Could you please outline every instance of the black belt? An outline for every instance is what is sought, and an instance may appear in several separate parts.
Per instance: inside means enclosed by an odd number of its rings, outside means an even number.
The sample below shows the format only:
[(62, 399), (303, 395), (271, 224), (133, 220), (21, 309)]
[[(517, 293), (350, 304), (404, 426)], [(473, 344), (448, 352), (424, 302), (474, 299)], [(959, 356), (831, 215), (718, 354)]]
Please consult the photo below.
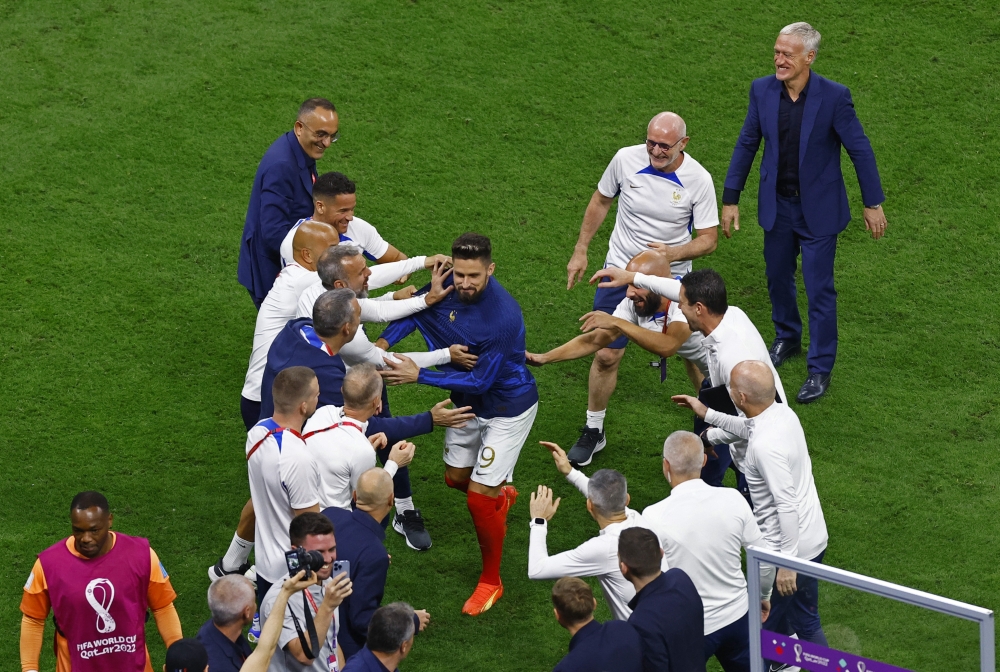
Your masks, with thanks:
[(800, 196), (800, 191), (796, 188), (787, 188), (778, 186), (776, 190), (779, 195), (786, 198), (791, 198)]

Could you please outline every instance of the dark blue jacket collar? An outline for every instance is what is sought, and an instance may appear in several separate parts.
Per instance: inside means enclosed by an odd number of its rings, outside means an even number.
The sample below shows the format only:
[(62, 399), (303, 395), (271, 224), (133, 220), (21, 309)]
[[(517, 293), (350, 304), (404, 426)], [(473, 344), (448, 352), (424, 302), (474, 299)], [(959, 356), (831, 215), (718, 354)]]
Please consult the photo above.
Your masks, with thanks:
[(578, 630), (576, 634), (574, 634), (569, 643), (569, 650), (571, 651), (578, 645), (588, 638), (596, 634), (601, 628), (601, 623), (595, 619), (591, 621)]
[(641, 601), (656, 593), (660, 592), (665, 586), (666, 581), (665, 574), (661, 572), (659, 576), (641, 589), (628, 604), (629, 608), (634, 611)]
[(371, 515), (364, 511), (359, 509), (354, 509), (352, 515), (357, 522), (377, 536), (380, 541), (384, 541), (385, 537), (385, 531), (378, 522)]

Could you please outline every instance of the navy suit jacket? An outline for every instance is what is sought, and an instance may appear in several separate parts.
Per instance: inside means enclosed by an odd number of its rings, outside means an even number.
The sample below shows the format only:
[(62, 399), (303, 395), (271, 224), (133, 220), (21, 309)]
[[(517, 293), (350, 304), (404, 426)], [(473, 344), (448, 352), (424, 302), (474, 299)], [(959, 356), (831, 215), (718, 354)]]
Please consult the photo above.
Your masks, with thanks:
[(257, 168), (245, 221), (238, 264), (238, 282), (248, 289), (257, 306), (263, 301), (281, 269), (279, 246), (294, 223), (313, 214), (312, 186), (316, 176), (315, 160), (306, 155), (292, 130), (279, 137), (268, 149)]
[(392, 672), (381, 663), (367, 647), (363, 647), (358, 654), (350, 658), (347, 663), (342, 669), (342, 672)]
[[(885, 201), (872, 147), (857, 117), (849, 88), (812, 72), (807, 83), (799, 146), (799, 183), (803, 214), (810, 231), (817, 236), (835, 235), (844, 230), (851, 218), (841, 166), (841, 145), (845, 148), (855, 167), (865, 206), (875, 206)], [(725, 181), (725, 188), (742, 191), (762, 138), (766, 141), (760, 168), (760, 183), (758, 195), (758, 221), (765, 231), (771, 231), (776, 215), (776, 185), (778, 173), (778, 115), (782, 84), (773, 74), (753, 81), (750, 90), (747, 115), (733, 153)]]
[[(275, 338), (269, 350), (261, 387), (261, 419), (271, 417), (274, 410), (272, 388), (275, 376), (283, 369), (293, 366), (307, 366), (316, 373), (320, 387), (319, 406), (332, 405), (342, 407), (344, 403), (341, 389), (346, 368), (340, 355), (330, 355), (325, 351), (305, 341), (298, 331), (304, 325), (313, 325), (310, 318), (301, 318), (288, 322)], [(394, 417), (377, 416), (370, 418), (366, 434), (371, 435), (381, 432), (385, 433), (390, 446), (396, 442), (433, 431), (433, 422), (429, 411), (417, 415)]]
[(645, 672), (705, 672), (704, 633), (704, 614), (702, 601), (692, 581), (684, 571), (678, 568), (671, 568), (641, 589), (628, 605), (633, 611), (628, 620), (638, 633), (643, 643), (643, 668)]
[(552, 672), (643, 672), (642, 653), (642, 641), (633, 626), (626, 622), (614, 620), (603, 623), (593, 620), (578, 631), (571, 639), (569, 645), (569, 653), (556, 666)]
[(338, 640), (346, 658), (350, 659), (366, 644), (368, 627), (374, 613), (381, 605), (390, 562), (388, 553), (384, 545), (385, 533), (380, 524), (367, 513), (359, 509), (351, 511), (331, 506), (322, 512), (333, 523), (337, 545), (337, 559), (350, 561), (350, 578), (353, 584), (353, 591), (339, 607), (340, 623), (338, 633)]
[(197, 638), (205, 648), (208, 655), (209, 668), (214, 672), (238, 672), (252, 652), (249, 643), (241, 633), (236, 642), (231, 642), (214, 624), (210, 618), (198, 631)]

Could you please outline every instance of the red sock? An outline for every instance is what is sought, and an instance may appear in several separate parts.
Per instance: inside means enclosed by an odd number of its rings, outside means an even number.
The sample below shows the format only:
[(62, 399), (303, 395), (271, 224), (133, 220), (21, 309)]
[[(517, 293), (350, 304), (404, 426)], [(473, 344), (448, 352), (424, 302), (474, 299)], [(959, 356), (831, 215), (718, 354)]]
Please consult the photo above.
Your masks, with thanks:
[(468, 479), (461, 481), (454, 481), (449, 478), (446, 473), (445, 478), (446, 485), (451, 488), (459, 490), (464, 493), (468, 492), (468, 488), (470, 480)]
[(506, 497), (502, 494), (495, 498), (471, 491), (468, 491), (467, 505), (471, 513), (482, 554), (483, 568), (479, 582), (498, 586), (501, 582), (499, 572), (506, 529)]

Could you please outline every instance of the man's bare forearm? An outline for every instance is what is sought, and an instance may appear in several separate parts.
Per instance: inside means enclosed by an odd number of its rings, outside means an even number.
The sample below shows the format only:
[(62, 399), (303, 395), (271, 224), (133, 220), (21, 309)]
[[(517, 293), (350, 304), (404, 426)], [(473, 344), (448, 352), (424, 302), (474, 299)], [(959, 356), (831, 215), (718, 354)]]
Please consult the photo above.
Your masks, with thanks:
[(644, 349), (662, 357), (672, 357), (688, 338), (680, 338), (681, 333), (672, 333), (669, 326), (667, 333), (655, 332), (616, 317), (615, 324), (618, 329), (632, 341)]
[(592, 332), (578, 336), (570, 341), (544, 354), (546, 364), (578, 359), (595, 353), (615, 340), (618, 334), (602, 329), (598, 329)]
[(698, 235), (688, 243), (670, 248), (671, 258), (675, 261), (691, 260), (705, 256), (711, 253), (716, 249), (718, 240), (718, 226), (713, 228), (703, 229), (698, 231)]
[(607, 216), (613, 199), (609, 199), (605, 197), (599, 192), (595, 192), (587, 206), (576, 245), (577, 249), (587, 250), (591, 241)]

